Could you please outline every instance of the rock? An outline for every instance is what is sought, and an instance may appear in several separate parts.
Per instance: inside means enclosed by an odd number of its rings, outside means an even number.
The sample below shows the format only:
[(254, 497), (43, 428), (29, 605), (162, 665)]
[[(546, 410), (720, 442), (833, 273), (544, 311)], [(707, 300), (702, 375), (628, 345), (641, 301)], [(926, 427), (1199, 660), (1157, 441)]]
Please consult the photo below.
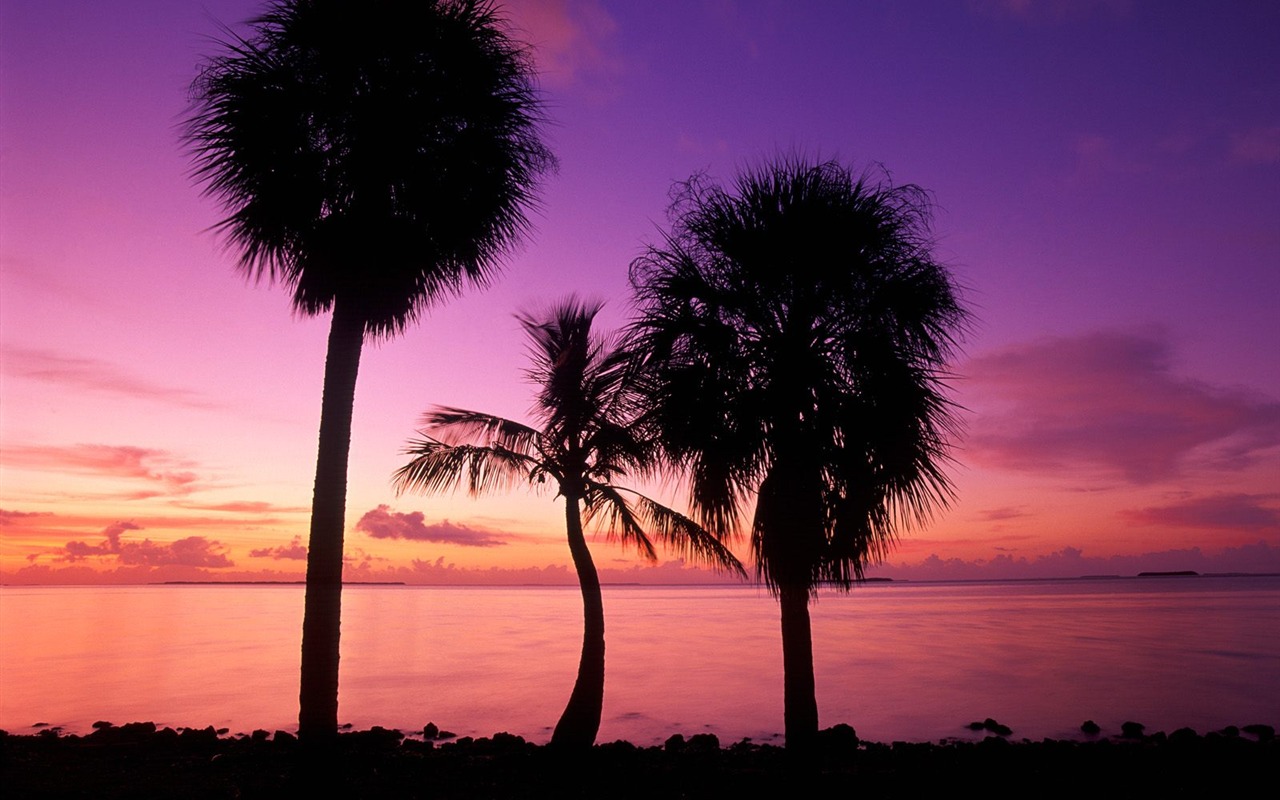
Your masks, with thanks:
[(1143, 724), (1131, 721), (1125, 721), (1121, 727), (1121, 737), (1129, 739), (1142, 739), (1145, 728)]
[(1247, 733), (1254, 736), (1260, 741), (1272, 741), (1275, 737), (1275, 730), (1272, 726), (1264, 724), (1253, 724), (1242, 727), (1243, 732)]
[(104, 729), (113, 727), (112, 723), (105, 721), (100, 720), (93, 723), (91, 727), (96, 730)]
[(679, 752), (683, 751), (686, 745), (685, 737), (681, 734), (677, 733), (671, 735), (664, 743), (664, 750), (668, 752)]
[(982, 724), (982, 728), (999, 736), (1004, 737), (1011, 735), (1013, 731), (1009, 727), (998, 722), (992, 718), (986, 718)]
[(1101, 728), (1091, 719), (1086, 721), (1080, 726), (1080, 730), (1084, 733), (1090, 736), (1094, 736), (1101, 732)]
[(859, 741), (855, 729), (846, 724), (840, 723), (829, 728), (820, 730), (818, 734), (818, 740), (821, 745), (834, 750), (854, 750), (858, 747)]
[(1221, 734), (1229, 738), (1235, 738), (1239, 736), (1241, 730), (1236, 726), (1230, 725), (1221, 730)]
[(1187, 745), (1197, 742), (1200, 738), (1194, 729), (1188, 727), (1185, 727), (1174, 730), (1168, 737), (1168, 741), (1174, 744), (1183, 745)]
[(434, 739), (438, 738), (439, 732), (439, 728), (433, 722), (429, 722), (423, 729), (423, 734), (425, 739)]
[(688, 740), (685, 748), (687, 752), (705, 753), (714, 752), (718, 752), (720, 748), (720, 744), (717, 736), (712, 733), (699, 733), (691, 736)]

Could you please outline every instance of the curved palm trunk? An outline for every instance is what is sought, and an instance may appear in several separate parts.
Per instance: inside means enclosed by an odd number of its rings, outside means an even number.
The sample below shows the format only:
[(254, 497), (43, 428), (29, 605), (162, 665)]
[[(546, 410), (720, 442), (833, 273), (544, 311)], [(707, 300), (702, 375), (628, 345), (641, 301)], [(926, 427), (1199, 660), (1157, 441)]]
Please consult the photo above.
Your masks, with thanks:
[(582, 593), (584, 610), (584, 628), (583, 643), (577, 678), (570, 699), (552, 735), (551, 745), (582, 750), (591, 747), (598, 732), (603, 706), (605, 660), (604, 620), (600, 582), (583, 533), (578, 498), (566, 495), (566, 522), (569, 545)]
[(818, 729), (818, 716), (815, 688), (808, 588), (803, 586), (781, 586), (779, 592), (784, 668), (784, 705), (785, 743), (788, 750), (805, 751), (811, 749), (816, 740)]
[(347, 470), (355, 388), (364, 335), (364, 320), (340, 301), (335, 301), (327, 352), (307, 564), (299, 704), (299, 737), (305, 742), (325, 741), (337, 735), (337, 720), (340, 621)]

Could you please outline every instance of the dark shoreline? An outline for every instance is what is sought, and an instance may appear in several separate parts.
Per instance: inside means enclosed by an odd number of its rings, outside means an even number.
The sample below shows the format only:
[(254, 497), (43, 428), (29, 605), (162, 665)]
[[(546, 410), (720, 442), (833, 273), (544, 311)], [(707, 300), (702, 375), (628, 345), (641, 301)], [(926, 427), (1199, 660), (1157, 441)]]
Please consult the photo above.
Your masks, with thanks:
[(626, 742), (599, 744), (586, 753), (568, 754), (502, 732), (485, 738), (426, 741), (381, 728), (342, 734), (321, 763), (306, 761), (296, 739), (288, 733), (221, 736), (213, 729), (157, 730), (151, 722), (104, 727), (86, 736), (61, 735), (53, 729), (23, 736), (0, 731), (0, 773), (7, 798), (222, 798), (287, 797), (299, 790), (352, 798), (715, 797), (792, 797), (808, 791), (879, 797), (913, 796), (928, 790), (963, 796), (1029, 796), (1050, 788), (1085, 793), (1092, 797), (1218, 794), (1234, 790), (1254, 792), (1272, 781), (1280, 764), (1280, 742), (1266, 725), (1199, 735), (1190, 730), (1077, 741), (1011, 741), (995, 735), (978, 742), (906, 743), (862, 743), (847, 725), (825, 730), (816, 753), (803, 760), (779, 747), (745, 741), (723, 746), (713, 735), (673, 736), (665, 746), (640, 748)]

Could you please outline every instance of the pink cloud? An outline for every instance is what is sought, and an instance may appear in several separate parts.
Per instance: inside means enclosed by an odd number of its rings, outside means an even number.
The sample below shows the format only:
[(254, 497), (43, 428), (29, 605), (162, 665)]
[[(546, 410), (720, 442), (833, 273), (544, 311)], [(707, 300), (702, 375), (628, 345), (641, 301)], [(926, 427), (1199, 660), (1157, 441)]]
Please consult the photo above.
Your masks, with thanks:
[(609, 52), (608, 44), (618, 25), (598, 0), (515, 0), (507, 4), (511, 20), (518, 29), (517, 36), (532, 46), (540, 77), (549, 87), (564, 88), (577, 82), (588, 72), (609, 72), (616, 69), (616, 64)]
[(425, 525), (423, 512), (402, 513), (391, 511), (387, 505), (380, 505), (361, 517), (354, 528), (374, 538), (437, 542), (466, 546), (483, 547), (497, 546), (506, 544), (492, 533), (452, 523), (447, 519), (433, 525)]
[(1008, 17), (1026, 21), (1058, 24), (1089, 17), (1097, 13), (1104, 13), (1110, 16), (1123, 16), (1128, 14), (1132, 7), (1132, 0), (969, 0), (968, 4), (971, 9), (992, 17)]
[(1221, 494), (1189, 500), (1171, 505), (1123, 511), (1119, 515), (1135, 524), (1179, 527), (1280, 532), (1280, 510), (1275, 503), (1275, 495), (1238, 494)]
[(983, 521), (994, 522), (1018, 518), (1028, 516), (1028, 513), (1020, 507), (1005, 506), (999, 508), (980, 510), (976, 516)]
[(12, 376), (40, 381), (76, 390), (120, 395), (134, 399), (157, 401), (190, 408), (207, 409), (222, 408), (219, 404), (206, 399), (196, 393), (159, 384), (139, 377), (108, 362), (96, 359), (64, 354), (49, 350), (14, 347), (7, 348), (3, 362), (4, 371)]
[(198, 476), (187, 468), (190, 464), (163, 450), (130, 446), (80, 444), (72, 446), (16, 445), (5, 446), (2, 456), (5, 463), (31, 469), (89, 474), (146, 481), (152, 487), (129, 492), (124, 495), (127, 499), (143, 499), (160, 496), (185, 495), (195, 490)]
[(1249, 164), (1267, 164), (1280, 163), (1280, 126), (1257, 127), (1231, 135), (1231, 154), (1238, 161)]
[(301, 537), (295, 536), (288, 545), (283, 545), (271, 548), (254, 549), (250, 551), (250, 557), (267, 557), (275, 559), (305, 560), (307, 556), (307, 547), (302, 544)]
[(990, 580), (1068, 578), (1087, 576), (1133, 576), (1143, 572), (1194, 571), (1203, 574), (1241, 573), (1268, 574), (1280, 573), (1280, 549), (1262, 541), (1256, 543), (1224, 548), (1216, 553), (1207, 553), (1198, 547), (1178, 550), (1157, 551), (1134, 555), (1087, 556), (1081, 548), (1066, 547), (1056, 552), (1031, 558), (1002, 554), (989, 559), (944, 559), (935, 554), (917, 563), (888, 563), (868, 569), (870, 575), (898, 580)]
[[(170, 543), (156, 543), (147, 538), (140, 542), (123, 540), (124, 533), (144, 529), (133, 522), (121, 521), (107, 526), (102, 532), (104, 540), (93, 545), (80, 541), (71, 541), (51, 554), (55, 561), (74, 563), (91, 558), (109, 559), (126, 566), (165, 566), (169, 565), (208, 568), (221, 568), (233, 566), (220, 542), (200, 536), (185, 537)], [(35, 554), (27, 558), (34, 562), (41, 554)]]
[(973, 359), (969, 365), (970, 387), (983, 409), (974, 418), (964, 456), (980, 464), (1007, 470), (1055, 474), (1067, 468), (1087, 468), (1117, 475), (1134, 484), (1147, 484), (1178, 475), (1189, 462), (1219, 470), (1235, 470), (1254, 462), (1265, 449), (1280, 444), (1280, 404), (1274, 400), (1181, 377), (1172, 372), (1169, 344), (1156, 335), (1107, 331), (1071, 337), (1043, 339)]

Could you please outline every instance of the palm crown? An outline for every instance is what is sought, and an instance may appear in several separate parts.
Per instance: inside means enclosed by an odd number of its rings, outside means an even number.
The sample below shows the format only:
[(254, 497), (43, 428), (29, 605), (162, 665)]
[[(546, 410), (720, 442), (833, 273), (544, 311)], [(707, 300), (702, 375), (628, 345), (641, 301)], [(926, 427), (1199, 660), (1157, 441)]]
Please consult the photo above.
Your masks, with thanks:
[(483, 283), (493, 272), (498, 258), (522, 233), (536, 180), (554, 161), (537, 136), (541, 115), (526, 54), (503, 33), (490, 5), (472, 0), (425, 2), (383, 0), (355, 3), (297, 0), (273, 6), (254, 23), (256, 35), (251, 41), (228, 32), (224, 54), (208, 60), (193, 88), (197, 99), (185, 135), (196, 156), (195, 175), (231, 213), (218, 224), (249, 274), (282, 282), (292, 290), (295, 307), (305, 315), (327, 311), (338, 297), (359, 310), (371, 335), (396, 334), (417, 317), (425, 303), (460, 289), (465, 281)]
[[(916, 186), (879, 188), (833, 164), (790, 163), (741, 176), (732, 194), (698, 176), (684, 185), (673, 208), (673, 229), (664, 246), (652, 248), (632, 266), (643, 312), (639, 328), (656, 368), (655, 401), (670, 449), (692, 467), (693, 501), (702, 521), (714, 529), (732, 529), (750, 494), (758, 494), (752, 534), (758, 569), (771, 585), (833, 581), (845, 585), (885, 552), (902, 523), (924, 520), (949, 498), (949, 483), (942, 469), (955, 423), (943, 383), (942, 365), (953, 350), (952, 332), (965, 318), (947, 273), (929, 256), (925, 197)], [(768, 535), (770, 529), (784, 528), (788, 535)]]
[(583, 645), (576, 685), (550, 741), (557, 746), (585, 748), (593, 743), (600, 724), (604, 686), (604, 617), (599, 579), (584, 536), (583, 521), (596, 521), (608, 535), (636, 548), (650, 560), (657, 559), (651, 534), (670, 549), (743, 575), (742, 566), (720, 540), (689, 518), (618, 482), (626, 476), (642, 476), (655, 469), (660, 453), (644, 421), (647, 406), (635, 357), (625, 343), (592, 334), (591, 325), (601, 306), (570, 300), (554, 308), (545, 319), (520, 318), (530, 339), (530, 378), (539, 388), (534, 412), (541, 426), (536, 428), (484, 413), (439, 406), (425, 414), (420, 438), (410, 441), (406, 452), (413, 458), (394, 475), (396, 487), (434, 493), (462, 488), (475, 495), (525, 482), (537, 487), (550, 484), (565, 501), (566, 534), (585, 603)]

